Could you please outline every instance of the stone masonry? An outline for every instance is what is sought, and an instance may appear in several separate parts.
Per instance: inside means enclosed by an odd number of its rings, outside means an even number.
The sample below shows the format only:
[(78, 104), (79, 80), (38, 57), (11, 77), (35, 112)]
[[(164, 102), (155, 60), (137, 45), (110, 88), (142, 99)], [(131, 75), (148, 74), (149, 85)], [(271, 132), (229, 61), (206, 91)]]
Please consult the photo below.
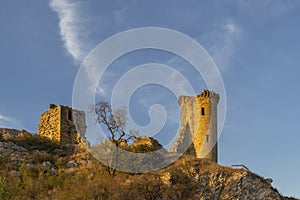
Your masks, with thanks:
[(201, 94), (195, 97), (189, 96), (180, 96), (178, 100), (179, 102), (181, 113), (181, 125), (179, 130), (178, 137), (171, 149), (172, 152), (184, 153), (187, 149), (187, 153), (194, 155), (198, 158), (207, 158), (215, 162), (219, 161), (218, 160), (217, 139), (217, 106), (219, 99), (219, 95), (211, 91), (207, 90), (203, 90)]
[[(86, 126), (85, 119), (85, 115), (84, 111), (79, 111), (66, 106), (50, 104), (49, 110), (43, 113), (40, 117), (40, 122), (38, 128), (38, 135), (46, 137), (61, 144), (80, 144), (80, 138), (85, 138)], [(75, 125), (76, 122), (76, 127)], [(77, 126), (77, 131), (76, 129)]]
[[(180, 116), (181, 120), (181, 125), (179, 130), (178, 137), (170, 151), (173, 152), (184, 153), (186, 152), (199, 158), (206, 158), (218, 163), (218, 157), (217, 140), (218, 136), (217, 131), (217, 105), (219, 101), (219, 95), (210, 90), (203, 90), (200, 95), (195, 96), (180, 96), (178, 100), (181, 112)], [(81, 139), (85, 139), (86, 125), (85, 118), (85, 114), (83, 111), (79, 111), (66, 106), (50, 104), (50, 109), (42, 114), (40, 117), (40, 122), (38, 128), (38, 134), (48, 138), (61, 144), (83, 144)]]

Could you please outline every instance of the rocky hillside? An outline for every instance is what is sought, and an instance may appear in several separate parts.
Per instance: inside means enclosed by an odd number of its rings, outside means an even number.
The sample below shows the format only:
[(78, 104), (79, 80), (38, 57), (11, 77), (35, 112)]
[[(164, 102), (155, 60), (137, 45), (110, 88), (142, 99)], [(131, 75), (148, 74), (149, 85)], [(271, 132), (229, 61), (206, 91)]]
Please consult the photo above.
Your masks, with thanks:
[(281, 196), (276, 189), (272, 187), (270, 179), (266, 179), (251, 172), (243, 169), (237, 169), (221, 166), (208, 160), (189, 157), (184, 157), (173, 165), (167, 168), (153, 174), (162, 174), (164, 184), (170, 187), (186, 187), (190, 188), (184, 193), (173, 195), (172, 199), (246, 199), (290, 199)]
[[(0, 147), (0, 199), (124, 199), (146, 199), (205, 199), (209, 200), (214, 199), (294, 199), (281, 196), (277, 190), (272, 187), (270, 179), (266, 179), (251, 172), (244, 169), (236, 169), (222, 166), (205, 159), (199, 159), (186, 155), (179, 159), (174, 163), (167, 167), (150, 173), (140, 174), (131, 174), (119, 172), (112, 175), (109, 168), (101, 164), (83, 149), (67, 146), (61, 146), (46, 139), (25, 132), (19, 135), (14, 132), (19, 137), (9, 137), (1, 138)], [(156, 149), (152, 147), (146, 147), (142, 140), (148, 141), (148, 145), (154, 144), (159, 145), (154, 141), (144, 138), (135, 143), (135, 147), (143, 145), (143, 149)]]

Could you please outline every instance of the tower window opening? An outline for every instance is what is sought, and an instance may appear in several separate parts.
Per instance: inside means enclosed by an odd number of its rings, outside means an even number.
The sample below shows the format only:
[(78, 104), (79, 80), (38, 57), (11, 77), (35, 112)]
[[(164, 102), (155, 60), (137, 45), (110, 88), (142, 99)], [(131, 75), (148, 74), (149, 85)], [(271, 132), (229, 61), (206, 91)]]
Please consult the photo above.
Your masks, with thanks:
[(209, 135), (206, 135), (206, 142), (209, 142)]
[(71, 122), (72, 120), (72, 111), (70, 109), (68, 112), (68, 118)]
[(205, 115), (205, 111), (204, 107), (201, 107), (201, 115), (204, 116)]

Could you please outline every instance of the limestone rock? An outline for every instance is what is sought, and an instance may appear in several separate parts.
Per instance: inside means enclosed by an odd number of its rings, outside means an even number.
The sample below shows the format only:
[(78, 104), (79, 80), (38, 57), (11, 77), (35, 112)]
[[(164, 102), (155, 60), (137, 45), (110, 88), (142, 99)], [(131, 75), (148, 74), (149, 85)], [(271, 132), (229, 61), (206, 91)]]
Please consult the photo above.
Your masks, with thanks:
[(140, 152), (138, 153), (147, 152), (151, 152), (162, 149), (163, 148), (161, 144), (159, 144), (159, 142), (153, 138), (144, 136), (139, 138), (138, 138), (129, 146), (136, 152)]
[[(278, 199), (278, 200), (285, 199), (289, 199), (281, 196), (277, 190), (272, 187), (271, 182), (249, 171), (241, 169), (235, 169), (218, 165), (217, 164), (204, 159), (190, 158), (184, 165), (182, 161), (176, 162), (173, 166), (160, 170), (149, 175), (154, 177), (160, 174), (161, 181), (169, 188), (176, 188), (180, 186), (190, 188), (190, 193), (188, 194), (186, 199), (201, 199), (205, 200), (218, 199), (248, 199), (252, 200), (261, 199), (271, 200)], [(170, 199), (176, 199), (175, 195), (174, 197)]]
[(67, 161), (66, 168), (71, 169), (75, 169), (79, 168), (79, 164), (74, 160), (72, 160), (68, 162)]
[(34, 163), (28, 163), (25, 165), (27, 169), (36, 169), (36, 164)]
[(30, 134), (28, 131), (24, 130), (19, 130), (7, 128), (0, 128), (0, 135), (2, 135), (3, 139), (6, 140), (13, 139), (21, 137), (26, 134)]
[(0, 157), (9, 157), (9, 160), (13, 163), (19, 164), (25, 161), (27, 156), (29, 155), (29, 154), (28, 150), (11, 142), (0, 142)]

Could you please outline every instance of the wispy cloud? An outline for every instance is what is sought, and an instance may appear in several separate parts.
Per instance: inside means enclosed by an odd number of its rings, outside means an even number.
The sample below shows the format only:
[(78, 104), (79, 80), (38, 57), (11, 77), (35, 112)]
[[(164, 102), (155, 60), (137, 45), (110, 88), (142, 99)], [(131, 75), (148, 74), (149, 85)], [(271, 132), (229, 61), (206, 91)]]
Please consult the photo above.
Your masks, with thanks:
[(66, 49), (70, 54), (76, 62), (82, 61), (84, 57), (87, 53), (86, 48), (86, 44), (83, 40), (85, 32), (82, 19), (80, 19), (80, 15), (79, 8), (83, 3), (83, 2), (64, 0), (51, 0), (50, 5), (51, 9), (57, 13), (59, 20), (59, 24), (60, 34), (63, 41)]
[(107, 32), (112, 34), (120, 29), (122, 29), (126, 21), (124, 21), (124, 16), (128, 8), (124, 2), (124, 6), (123, 3), (115, 8), (111, 9), (104, 9), (100, 7), (97, 11), (93, 10), (93, 4), (97, 5), (97, 1), (64, 0), (50, 0), (50, 7), (53, 11), (57, 13), (59, 21), (60, 36), (68, 53), (72, 56), (76, 63), (81, 63), (85, 57), (99, 41), (103, 40), (102, 36), (108, 37)]
[[(194, 38), (200, 45), (202, 45), (212, 58), (217, 65), (220, 70), (226, 70), (230, 68), (231, 61), (237, 51), (241, 41), (243, 37), (243, 32), (241, 27), (231, 20), (224, 21), (226, 22), (216, 24), (210, 29), (206, 32)], [(181, 64), (181, 67), (179, 67), (179, 71), (186, 71), (186, 64), (182, 61), (182, 57), (174, 56), (166, 62), (168, 65)], [(194, 77), (194, 75), (191, 76)]]
[(9, 118), (4, 116), (0, 114), (0, 121), (4, 121), (9, 120)]
[(242, 31), (241, 27), (237, 25), (237, 24), (230, 20), (228, 20), (223, 23), (216, 25), (212, 32), (208, 33), (202, 37), (197, 38), (195, 39), (201, 42), (202, 40), (207, 46), (206, 45), (207, 50), (219, 68), (221, 70), (225, 70), (229, 68), (231, 60), (234, 56), (240, 43), (242, 36)]
[(1, 114), (0, 115), (0, 127), (11, 128), (23, 128), (18, 121), (10, 117), (5, 116)]

